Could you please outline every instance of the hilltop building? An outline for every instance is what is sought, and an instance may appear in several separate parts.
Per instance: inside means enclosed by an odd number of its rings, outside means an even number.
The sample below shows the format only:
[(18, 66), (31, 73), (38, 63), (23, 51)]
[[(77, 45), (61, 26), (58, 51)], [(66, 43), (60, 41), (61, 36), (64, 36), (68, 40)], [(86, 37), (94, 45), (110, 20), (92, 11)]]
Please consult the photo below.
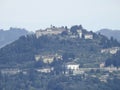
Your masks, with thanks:
[[(41, 29), (36, 31), (36, 37), (38, 38), (43, 35), (56, 35), (60, 34), (65, 31), (67, 33), (66, 36), (68, 35), (68, 37), (73, 39), (78, 38), (82, 39), (80, 38), (87, 39), (93, 39), (93, 34), (81, 29), (77, 29), (73, 34), (72, 30), (71, 32), (70, 29), (67, 29), (63, 27), (58, 27), (52, 26), (49, 28), (47, 28), (44, 30)], [(84, 36), (84, 37), (83, 38), (83, 36)]]
[(84, 37), (86, 39), (93, 39), (93, 35), (91, 34), (85, 34)]
[(79, 39), (80, 38), (82, 38), (82, 30), (78, 29), (77, 31)]
[(65, 32), (65, 28), (63, 27), (57, 27), (59, 28), (55, 27), (50, 27), (52, 28), (46, 28), (45, 30), (41, 30), (41, 29), (36, 31), (36, 37), (38, 38), (43, 35), (56, 35), (61, 34), (64, 30)]

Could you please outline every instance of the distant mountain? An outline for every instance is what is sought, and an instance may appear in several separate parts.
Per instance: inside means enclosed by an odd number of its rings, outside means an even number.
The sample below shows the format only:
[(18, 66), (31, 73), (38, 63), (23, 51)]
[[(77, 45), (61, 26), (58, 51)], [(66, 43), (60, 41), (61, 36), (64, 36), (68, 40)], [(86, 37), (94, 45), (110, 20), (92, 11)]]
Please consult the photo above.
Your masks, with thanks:
[(9, 30), (5, 30), (1, 29), (0, 32), (0, 48), (18, 39), (20, 36), (28, 34), (28, 31), (24, 29), (16, 28), (12, 28), (12, 26)]
[(116, 30), (106, 29), (102, 29), (96, 32), (99, 33), (100, 33), (108, 37), (109, 39), (111, 36), (119, 41), (120, 41), (120, 30)]

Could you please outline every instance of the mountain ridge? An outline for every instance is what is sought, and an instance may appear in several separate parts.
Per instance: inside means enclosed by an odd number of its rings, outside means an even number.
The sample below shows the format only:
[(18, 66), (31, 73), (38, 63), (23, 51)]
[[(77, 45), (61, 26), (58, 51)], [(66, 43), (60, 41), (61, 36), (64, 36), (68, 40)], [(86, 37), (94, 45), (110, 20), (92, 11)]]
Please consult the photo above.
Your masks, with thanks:
[(0, 29), (0, 48), (4, 47), (6, 45), (11, 43), (16, 40), (21, 36), (23, 35), (27, 35), (29, 33), (26, 29), (16, 28), (11, 27), (9, 28), (11, 29), (7, 30)]
[(101, 29), (95, 33), (100, 33), (106, 36), (110, 39), (112, 37), (116, 39), (120, 42), (120, 30), (115, 30), (104, 28), (105, 29)]

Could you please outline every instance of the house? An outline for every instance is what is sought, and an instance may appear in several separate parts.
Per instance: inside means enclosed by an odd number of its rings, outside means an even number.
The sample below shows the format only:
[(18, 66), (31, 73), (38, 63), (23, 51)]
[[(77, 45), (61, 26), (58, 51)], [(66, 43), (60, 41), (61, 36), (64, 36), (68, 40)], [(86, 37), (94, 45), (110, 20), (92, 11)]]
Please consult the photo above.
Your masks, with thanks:
[(79, 64), (72, 62), (67, 62), (69, 63), (65, 64), (65, 70), (64, 74), (68, 75), (70, 74), (74, 75), (80, 74), (84, 73), (80, 71), (79, 68)]
[(84, 37), (86, 39), (93, 39), (93, 35), (91, 34), (85, 34)]
[(119, 49), (120, 51), (120, 48), (116, 47), (115, 47), (111, 49), (110, 50), (111, 55), (112, 54), (116, 54)]
[(57, 54), (53, 55), (35, 55), (35, 60), (37, 61), (41, 60), (45, 63), (51, 63), (55, 60), (54, 59), (62, 60), (62, 56)]
[(105, 67), (105, 63), (104, 62), (99, 65), (101, 67), (99, 68), (104, 68)]
[(55, 54), (55, 58), (59, 60), (63, 60), (62, 55), (56, 54)]
[(52, 63), (54, 59), (55, 56), (53, 55), (35, 55), (35, 60), (37, 61), (41, 60), (45, 63)]
[(41, 55), (35, 55), (35, 60), (38, 61), (41, 59)]
[(74, 70), (79, 70), (79, 64), (72, 62), (70, 62), (66, 64), (66, 69), (69, 70), (76, 71)]
[(52, 63), (54, 59), (54, 55), (48, 55), (46, 56), (42, 56), (43, 62), (46, 63)]
[(44, 56), (40, 55), (35, 55), (35, 60), (38, 61), (42, 60), (44, 63), (52, 63), (54, 59), (54, 56), (52, 55), (44, 55), (46, 56), (42, 55)]
[(113, 47), (111, 48), (103, 49), (102, 48), (101, 53), (105, 53), (116, 54), (118, 50), (119, 52), (120, 48), (120, 47)]

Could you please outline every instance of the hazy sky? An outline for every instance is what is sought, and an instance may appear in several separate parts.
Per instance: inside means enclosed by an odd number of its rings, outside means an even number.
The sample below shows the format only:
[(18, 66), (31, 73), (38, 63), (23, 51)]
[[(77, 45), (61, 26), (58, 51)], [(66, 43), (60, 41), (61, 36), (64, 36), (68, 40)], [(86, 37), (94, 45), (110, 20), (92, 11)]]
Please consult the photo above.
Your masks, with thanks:
[(26, 29), (34, 31), (41, 28), (45, 28), (50, 26), (51, 24), (57, 26), (66, 26), (64, 25), (71, 27), (69, 26), (78, 24), (76, 25), (82, 24), (84, 28), (95, 31), (100, 29), (102, 28), (119, 29), (120, 31), (120, 0), (0, 0), (0, 28), (7, 29), (10, 27), (15, 27), (26, 28)]

